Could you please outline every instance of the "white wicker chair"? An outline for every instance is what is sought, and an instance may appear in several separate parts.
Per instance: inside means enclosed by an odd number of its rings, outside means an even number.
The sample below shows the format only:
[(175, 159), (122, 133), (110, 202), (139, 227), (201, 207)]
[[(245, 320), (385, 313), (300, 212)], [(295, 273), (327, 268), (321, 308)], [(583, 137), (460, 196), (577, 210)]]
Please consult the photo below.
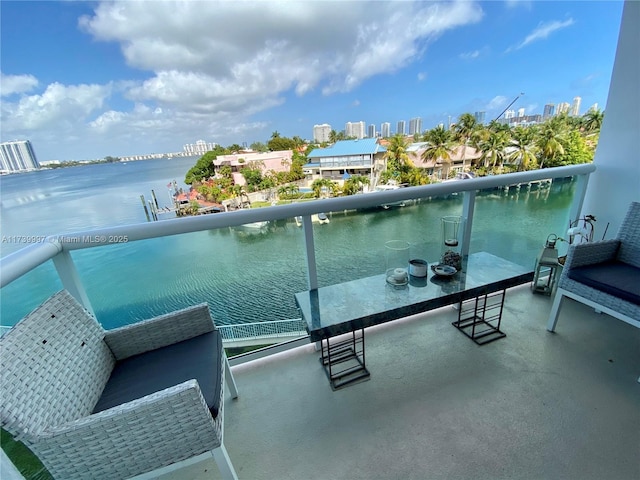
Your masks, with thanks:
[[(616, 264), (613, 268), (623, 267), (640, 273), (640, 202), (632, 202), (621, 225), (616, 239), (572, 245), (569, 250), (558, 285), (548, 322), (547, 329), (552, 332), (555, 330), (563, 297), (568, 297), (593, 307), (598, 310), (640, 328), (640, 305), (636, 301), (627, 300), (606, 289), (594, 287), (575, 279), (574, 270), (586, 267), (607, 268), (607, 265)], [(637, 276), (628, 285), (630, 290), (637, 286)], [(635, 285), (630, 284), (635, 281)]]
[[(0, 388), (1, 396), (0, 417), (4, 428), (29, 447), (56, 479), (99, 479), (148, 478), (213, 455), (224, 478), (238, 479), (223, 443), (224, 375), (233, 398), (237, 398), (237, 389), (217, 330), (206, 303), (129, 326), (107, 331), (65, 290), (53, 296), (21, 321), (0, 339)], [(166, 359), (178, 347), (191, 354), (193, 340), (213, 345), (217, 358), (205, 354), (204, 371), (213, 379), (187, 376), (183, 381), (120, 404), (105, 403), (103, 393), (117, 369), (141, 359), (138, 374), (154, 376), (154, 371), (144, 371), (153, 361), (147, 362), (144, 356), (152, 354)], [(143, 381), (123, 386), (126, 394), (131, 394), (145, 388)], [(211, 393), (219, 396), (214, 410), (211, 404)], [(207, 395), (203, 395), (200, 383), (207, 383)], [(168, 378), (164, 368), (158, 378)]]
[[(640, 328), (640, 304), (638, 300), (638, 278), (640, 278), (640, 202), (632, 202), (618, 232), (616, 239), (573, 245), (569, 249), (552, 306), (547, 326), (548, 331), (555, 332), (563, 299), (567, 297), (590, 306), (599, 312), (603, 312), (636, 327)], [(582, 269), (582, 274), (575, 273)], [(585, 268), (589, 273), (585, 275)]]

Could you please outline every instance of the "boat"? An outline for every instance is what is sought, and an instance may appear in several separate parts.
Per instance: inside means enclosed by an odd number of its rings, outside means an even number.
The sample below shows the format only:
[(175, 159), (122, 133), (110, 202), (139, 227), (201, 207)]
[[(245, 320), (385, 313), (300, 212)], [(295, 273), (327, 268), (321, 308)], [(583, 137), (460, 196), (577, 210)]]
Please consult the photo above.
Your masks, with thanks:
[[(373, 190), (369, 191), (368, 193), (389, 191), (407, 187), (407, 184), (403, 184), (389, 183), (391, 184), (376, 185)], [(393, 207), (404, 207), (408, 201), (402, 199), (401, 201), (385, 203), (380, 205), (383, 209), (389, 209)]]
[(253, 222), (245, 224), (242, 224), (241, 227), (249, 229), (262, 229), (266, 227), (269, 223), (268, 221), (256, 221), (258, 222)]
[[(313, 214), (311, 217), (313, 223), (326, 224), (330, 223), (330, 221), (328, 217), (325, 213), (319, 213), (317, 214)], [(302, 216), (296, 216), (295, 219), (297, 226), (301, 227), (303, 222), (302, 220)]]
[[(322, 224), (326, 224), (330, 222), (329, 219), (325, 213), (318, 213), (316, 216), (319, 223)], [(312, 216), (312, 220), (313, 222), (313, 217), (315, 216)]]
[(269, 221), (258, 221), (231, 227), (232, 230), (239, 234), (243, 236), (248, 235), (259, 235), (267, 233), (268, 229)]
[(454, 178), (447, 179), (442, 181), (442, 183), (444, 183), (463, 180), (473, 179), (477, 178), (476, 177), (475, 173), (471, 172), (457, 172)]

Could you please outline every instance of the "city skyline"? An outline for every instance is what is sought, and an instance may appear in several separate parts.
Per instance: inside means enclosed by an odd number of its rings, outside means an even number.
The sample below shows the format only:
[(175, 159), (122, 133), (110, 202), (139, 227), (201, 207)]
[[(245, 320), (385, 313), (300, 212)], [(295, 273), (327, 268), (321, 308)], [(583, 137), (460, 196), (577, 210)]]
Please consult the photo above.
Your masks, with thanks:
[[(362, 138), (378, 136), (384, 138), (395, 134), (408, 135), (405, 130), (406, 120), (398, 120), (396, 130), (392, 131), (390, 122), (382, 122), (378, 131), (376, 123), (367, 123), (366, 121), (352, 122), (346, 122), (344, 130), (326, 123), (321, 125), (314, 125), (311, 137), (301, 137), (320, 143), (328, 141), (329, 140), (320, 139), (316, 133), (319, 126), (328, 127), (328, 131), (334, 130), (337, 132), (341, 132), (350, 137)], [(498, 117), (492, 120), (495, 120), (540, 117), (533, 122), (540, 122), (554, 115), (554, 108), (555, 104), (545, 104), (543, 113), (527, 112), (523, 106), (516, 111), (512, 109), (507, 109)], [(557, 113), (566, 113), (572, 116), (582, 116), (589, 110), (598, 108), (597, 102), (585, 111), (581, 111), (581, 96), (574, 97), (571, 105), (567, 108)], [(447, 128), (450, 126), (442, 122), (428, 128), (424, 128), (421, 117), (415, 117), (410, 120), (410, 130), (414, 133), (423, 133), (431, 128), (441, 125)], [(472, 115), (479, 125), (487, 124), (486, 111), (475, 111)], [(353, 124), (363, 124), (364, 128), (361, 126), (356, 132), (353, 128)], [(450, 124), (455, 124), (458, 117), (446, 119), (452, 123)], [(357, 132), (364, 132), (366, 129), (366, 135), (359, 136)], [(567, 102), (559, 103), (564, 106), (569, 105)]]
[[(35, 169), (41, 166), (37, 159), (31, 141), (27, 140), (16, 140), (0, 143), (0, 170), (5, 172)], [(378, 131), (375, 124), (362, 121), (356, 122), (347, 122), (344, 129), (338, 130), (350, 138), (371, 138), (378, 137), (387, 138), (395, 134), (408, 135), (405, 131), (405, 120), (398, 120), (396, 131), (392, 131), (390, 122), (383, 122)], [(220, 144), (198, 140), (193, 143), (184, 144), (181, 151), (151, 152), (139, 153), (134, 155), (124, 154), (120, 156), (126, 160), (157, 158), (167, 155), (181, 156), (179, 155), (200, 156), (213, 149)], [(544, 114), (533, 114), (525, 115), (525, 108), (520, 108), (517, 113), (512, 109), (505, 110), (499, 118), (507, 123), (539, 123), (553, 116), (555, 104), (544, 104)], [(325, 143), (330, 141), (330, 133), (334, 128), (327, 123), (313, 125), (312, 137), (301, 137), (310, 142)], [(580, 116), (581, 97), (574, 97), (571, 106), (566, 102), (559, 104), (561, 108), (555, 114), (565, 113), (574, 116)], [(410, 120), (410, 130), (416, 130), (413, 134), (424, 133), (427, 129), (423, 129), (422, 132), (416, 131), (423, 126), (421, 117), (417, 117)], [(474, 118), (479, 125), (485, 124), (485, 111), (473, 113)], [(42, 164), (60, 163), (60, 160), (47, 160)], [(450, 126), (442, 123), (438, 125), (448, 128), (455, 123), (455, 119)], [(587, 111), (598, 108), (597, 103), (590, 107)], [(100, 158), (93, 159), (82, 159), (94, 161)]]
[[(313, 125), (329, 123), (339, 132), (348, 121), (376, 125), (376, 131), (389, 122), (392, 134), (400, 122), (420, 118), (422, 131), (458, 118), (461, 113), (486, 112), (485, 124), (494, 118), (521, 92), (525, 92), (512, 107), (541, 115), (545, 104), (554, 104), (556, 113), (566, 103), (570, 112), (574, 97), (582, 97), (581, 115), (594, 103), (605, 109), (623, 2), (604, 2), (342, 2), (327, 7), (327, 2), (293, 2), (285, 9), (279, 3), (237, 4), (229, 2), (155, 2), (152, 10), (147, 2), (1, 2), (2, 141), (31, 140), (40, 160), (72, 160), (179, 151), (184, 144), (199, 138), (222, 145), (266, 142), (275, 130), (283, 136), (312, 139)], [(321, 26), (332, 24), (331, 36)]]

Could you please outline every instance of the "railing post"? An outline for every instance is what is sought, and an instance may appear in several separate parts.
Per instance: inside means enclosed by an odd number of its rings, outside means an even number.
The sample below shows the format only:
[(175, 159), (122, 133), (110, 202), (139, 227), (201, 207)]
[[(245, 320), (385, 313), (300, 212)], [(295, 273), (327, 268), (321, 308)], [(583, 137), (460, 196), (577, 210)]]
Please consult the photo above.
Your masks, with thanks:
[(463, 265), (465, 265), (469, 255), (470, 247), (471, 235), (475, 205), (476, 191), (464, 191), (463, 210), (463, 230), (461, 250)]
[(309, 290), (318, 289), (317, 268), (315, 254), (315, 248), (313, 236), (313, 229), (311, 215), (306, 215), (302, 217), (304, 238), (305, 240), (305, 248), (307, 264), (308, 285)]
[(63, 286), (92, 316), (95, 316), (92, 306), (81, 281), (74, 263), (70, 254), (68, 251), (63, 250), (52, 258), (53, 262)]

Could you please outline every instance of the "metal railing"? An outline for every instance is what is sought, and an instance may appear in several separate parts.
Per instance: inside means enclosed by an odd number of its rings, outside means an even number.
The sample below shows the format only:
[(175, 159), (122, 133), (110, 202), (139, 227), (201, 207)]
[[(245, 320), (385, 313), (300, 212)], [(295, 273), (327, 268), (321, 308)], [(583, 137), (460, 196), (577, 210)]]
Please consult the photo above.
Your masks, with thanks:
[(51, 259), (63, 286), (92, 313), (93, 309), (69, 252), (73, 250), (92, 248), (117, 243), (119, 238), (126, 238), (128, 242), (236, 226), (249, 223), (302, 217), (307, 271), (308, 289), (318, 288), (317, 269), (311, 215), (323, 212), (341, 211), (367, 208), (412, 199), (423, 199), (459, 193), (464, 193), (463, 215), (465, 219), (461, 245), (463, 257), (469, 253), (476, 194), (478, 190), (490, 189), (550, 179), (573, 177), (577, 179), (575, 192), (569, 215), (571, 221), (579, 218), (589, 176), (597, 167), (593, 164), (576, 165), (500, 175), (379, 192), (261, 208), (166, 220), (156, 222), (117, 226), (48, 237), (44, 241), (31, 245), (0, 259), (0, 287), (4, 287), (47, 261)]
[(221, 325), (217, 327), (225, 341), (237, 341), (241, 340), (280, 337), (293, 337), (302, 336), (307, 334), (302, 319), (294, 319), (290, 320), (280, 320), (264, 322), (257, 322), (241, 324), (227, 325)]

